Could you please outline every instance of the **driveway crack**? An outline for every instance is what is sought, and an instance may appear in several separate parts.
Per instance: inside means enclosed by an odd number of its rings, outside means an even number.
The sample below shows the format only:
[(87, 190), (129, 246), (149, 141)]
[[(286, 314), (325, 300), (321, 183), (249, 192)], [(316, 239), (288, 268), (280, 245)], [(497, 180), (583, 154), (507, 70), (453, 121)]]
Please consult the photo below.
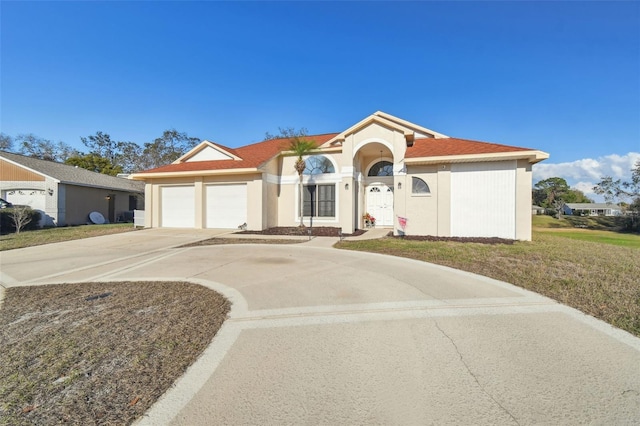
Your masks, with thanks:
[(457, 345), (453, 339), (440, 327), (436, 319), (433, 319), (434, 324), (441, 334), (449, 340), (457, 353), (461, 362), (469, 374), (474, 380), (482, 392), (486, 395), (498, 406), (507, 414), (508, 414), (517, 425), (521, 425), (520, 424), (512, 413), (507, 409), (489, 393), (479, 381), (476, 375), (472, 371), (469, 366), (464, 359)]

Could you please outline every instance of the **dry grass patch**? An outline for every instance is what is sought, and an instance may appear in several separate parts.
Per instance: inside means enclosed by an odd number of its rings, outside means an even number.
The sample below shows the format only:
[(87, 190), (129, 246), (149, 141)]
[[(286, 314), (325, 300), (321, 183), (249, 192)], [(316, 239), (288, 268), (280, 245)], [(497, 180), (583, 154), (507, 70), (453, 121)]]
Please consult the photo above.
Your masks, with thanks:
[(88, 283), (9, 288), (0, 315), (0, 425), (34, 425), (66, 423), (87, 425), (98, 424), (104, 425), (129, 424), (146, 411), (196, 359), (209, 344), (227, 316), (230, 303), (218, 293), (195, 284), (176, 282), (124, 282), (120, 283)]
[(24, 231), (18, 234), (13, 233), (5, 235), (0, 235), (0, 251), (29, 247), (40, 245), (93, 237), (134, 231), (136, 230), (131, 223), (123, 223), (121, 224), (86, 225), (43, 229)]
[(348, 249), (381, 253), (405, 257), (448, 266), (505, 281), (550, 297), (610, 323), (640, 337), (640, 253), (639, 249), (585, 241), (575, 241), (552, 234), (535, 232), (533, 242), (517, 242), (512, 245), (488, 245), (472, 243), (411, 241), (394, 238), (387, 238), (380, 240), (341, 242), (336, 247)]

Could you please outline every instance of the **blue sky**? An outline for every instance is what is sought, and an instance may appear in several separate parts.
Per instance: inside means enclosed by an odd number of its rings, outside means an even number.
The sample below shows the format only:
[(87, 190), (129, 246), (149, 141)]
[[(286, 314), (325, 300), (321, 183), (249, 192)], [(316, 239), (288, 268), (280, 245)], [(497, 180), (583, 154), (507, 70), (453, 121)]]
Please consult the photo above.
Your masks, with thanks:
[(618, 167), (623, 178), (640, 154), (640, 3), (634, 2), (1, 2), (1, 131), (10, 135), (29, 133), (84, 149), (79, 138), (102, 130), (116, 139), (147, 143), (170, 127), (233, 147), (261, 140), (266, 132), (276, 133), (279, 127), (306, 127), (310, 133), (339, 132), (379, 109), (451, 136), (534, 148), (550, 152), (551, 158), (535, 168), (538, 179), (564, 170), (571, 184), (589, 184), (588, 174), (616, 174)]

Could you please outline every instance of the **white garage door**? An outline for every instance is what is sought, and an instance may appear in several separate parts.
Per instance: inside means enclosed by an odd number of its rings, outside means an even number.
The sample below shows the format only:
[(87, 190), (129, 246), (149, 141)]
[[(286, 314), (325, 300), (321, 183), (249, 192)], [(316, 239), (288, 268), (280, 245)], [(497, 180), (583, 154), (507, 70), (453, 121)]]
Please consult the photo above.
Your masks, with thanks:
[(19, 190), (11, 190), (6, 192), (6, 200), (16, 205), (27, 205), (36, 210), (45, 211), (46, 203), (46, 196), (44, 190), (21, 189)]
[(516, 161), (510, 161), (497, 162), (453, 164), (451, 176), (451, 236), (470, 237), (498, 237), (510, 239), (515, 239), (516, 187)]
[(195, 191), (194, 186), (172, 186), (161, 188), (161, 227), (187, 228), (191, 228), (195, 227)]
[(224, 185), (212, 185), (206, 186), (206, 228), (219, 228), (234, 229), (247, 221), (247, 184), (226, 184)]

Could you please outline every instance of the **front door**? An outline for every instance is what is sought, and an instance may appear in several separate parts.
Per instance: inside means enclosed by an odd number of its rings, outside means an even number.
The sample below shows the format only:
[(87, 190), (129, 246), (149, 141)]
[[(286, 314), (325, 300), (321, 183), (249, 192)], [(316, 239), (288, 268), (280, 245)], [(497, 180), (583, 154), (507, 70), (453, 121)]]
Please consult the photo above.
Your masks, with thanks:
[(375, 226), (393, 226), (393, 188), (387, 185), (378, 183), (367, 186), (366, 206), (367, 204), (366, 212), (367, 212), (376, 219)]
[(108, 217), (109, 223), (115, 223), (116, 219), (115, 214), (115, 198), (116, 198), (115, 194), (109, 194), (108, 197)]

